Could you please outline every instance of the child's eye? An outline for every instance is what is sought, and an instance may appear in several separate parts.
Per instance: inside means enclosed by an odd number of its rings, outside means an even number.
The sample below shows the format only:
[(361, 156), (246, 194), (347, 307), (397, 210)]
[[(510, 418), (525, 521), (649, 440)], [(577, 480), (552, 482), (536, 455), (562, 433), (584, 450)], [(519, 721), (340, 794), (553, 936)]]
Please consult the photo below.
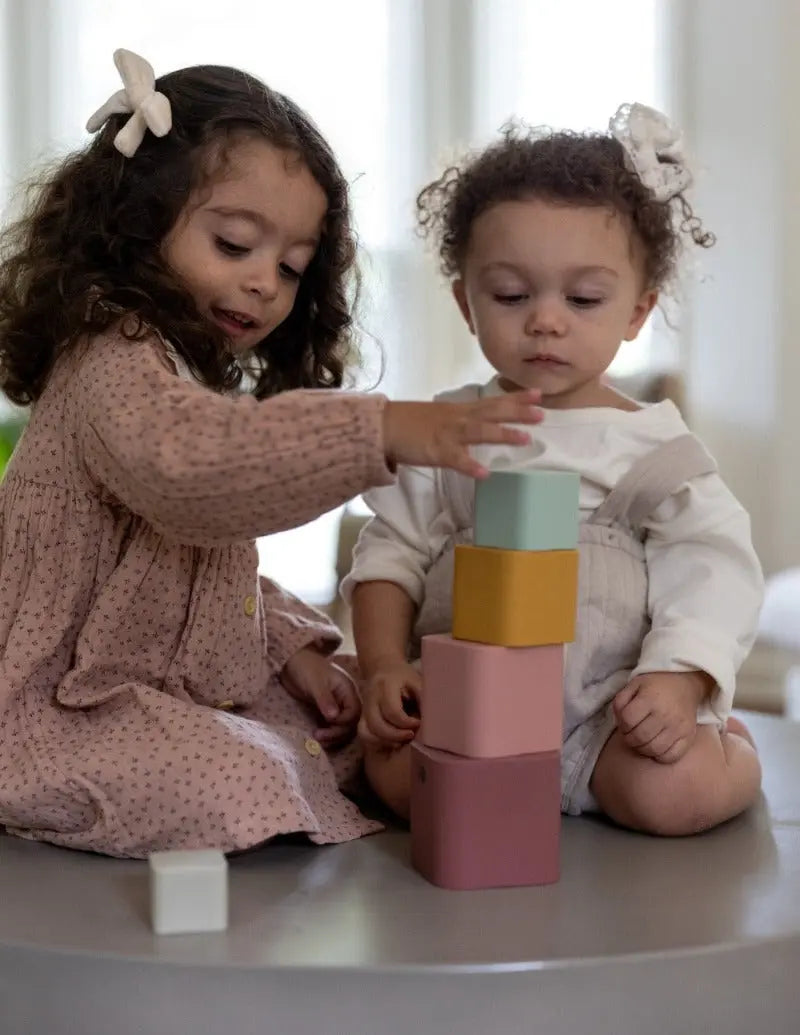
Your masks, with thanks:
[(589, 308), (600, 304), (603, 300), (602, 298), (576, 295), (568, 296), (568, 302), (573, 305), (579, 308)]
[(300, 280), (302, 275), (301, 273), (283, 262), (280, 267), (281, 273), (286, 279), (294, 281)]
[(218, 249), (226, 255), (237, 256), (247, 255), (251, 249), (245, 246), (238, 245), (230, 241), (219, 236), (215, 236), (215, 243)]
[(515, 305), (527, 299), (527, 295), (522, 293), (516, 294), (501, 294), (495, 293), (493, 297), (496, 302), (503, 305)]

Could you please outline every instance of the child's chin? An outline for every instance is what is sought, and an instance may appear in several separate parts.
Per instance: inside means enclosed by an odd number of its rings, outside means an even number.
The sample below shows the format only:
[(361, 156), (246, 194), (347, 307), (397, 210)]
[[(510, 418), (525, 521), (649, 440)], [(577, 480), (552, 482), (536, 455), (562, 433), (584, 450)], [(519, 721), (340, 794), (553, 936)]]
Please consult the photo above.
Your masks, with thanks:
[(511, 392), (541, 387), (532, 378), (522, 379), (518, 376), (509, 376), (501, 372), (499, 379), (500, 387), (507, 392)]

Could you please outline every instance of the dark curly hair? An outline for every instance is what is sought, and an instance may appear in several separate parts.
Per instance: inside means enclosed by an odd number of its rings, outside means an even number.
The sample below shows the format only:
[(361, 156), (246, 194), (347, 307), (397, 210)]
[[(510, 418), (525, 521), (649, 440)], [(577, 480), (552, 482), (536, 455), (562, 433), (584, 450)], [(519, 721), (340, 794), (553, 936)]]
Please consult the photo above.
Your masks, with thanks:
[(356, 355), (353, 315), (359, 282), (348, 185), (327, 142), (307, 116), (292, 101), (247, 73), (223, 66), (197, 66), (170, 73), (156, 80), (156, 88), (171, 101), (173, 127), (162, 139), (148, 132), (133, 158), (125, 158), (112, 144), (128, 115), (113, 115), (86, 148), (72, 154), (30, 189), (26, 214), (0, 238), (0, 387), (13, 402), (26, 406), (41, 395), (57, 355), (84, 335), (99, 332), (120, 321), (120, 311), (136, 317), (125, 333), (136, 339), (152, 326), (170, 340), (198, 378), (218, 391), (238, 387), (244, 376), (220, 329), (202, 317), (190, 295), (163, 261), (159, 248), (191, 195), (209, 175), (208, 155), (225, 157), (227, 149), (243, 136), (260, 137), (271, 144), (298, 154), (327, 196), (328, 205), (321, 243), (300, 282), (291, 315), (253, 351), (253, 393), (260, 398), (298, 387), (340, 387), (347, 362)]
[(657, 290), (674, 274), (682, 231), (688, 234), (695, 243), (706, 248), (714, 243), (714, 235), (704, 229), (682, 193), (671, 201), (659, 201), (626, 164), (622, 145), (613, 137), (598, 133), (553, 132), (510, 123), (502, 129), (501, 138), (480, 152), (470, 154), (423, 189), (417, 197), (417, 217), (420, 234), (434, 239), (443, 275), (450, 279), (461, 272), (474, 220), (487, 209), (500, 202), (521, 200), (533, 197), (566, 205), (606, 207), (622, 216), (641, 247), (646, 285)]

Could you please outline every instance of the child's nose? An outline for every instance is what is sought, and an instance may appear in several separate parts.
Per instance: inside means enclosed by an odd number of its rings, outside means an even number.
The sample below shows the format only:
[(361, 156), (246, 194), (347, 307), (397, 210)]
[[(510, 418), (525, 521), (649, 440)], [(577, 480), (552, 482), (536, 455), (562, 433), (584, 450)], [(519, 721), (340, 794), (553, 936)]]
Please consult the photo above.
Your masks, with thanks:
[(265, 301), (274, 300), (278, 294), (280, 283), (280, 275), (277, 267), (265, 264), (251, 271), (246, 279), (245, 287), (248, 292), (256, 294)]
[(549, 296), (541, 296), (536, 299), (526, 322), (526, 333), (531, 335), (542, 334), (563, 334), (565, 330), (565, 318), (563, 302), (558, 298)]

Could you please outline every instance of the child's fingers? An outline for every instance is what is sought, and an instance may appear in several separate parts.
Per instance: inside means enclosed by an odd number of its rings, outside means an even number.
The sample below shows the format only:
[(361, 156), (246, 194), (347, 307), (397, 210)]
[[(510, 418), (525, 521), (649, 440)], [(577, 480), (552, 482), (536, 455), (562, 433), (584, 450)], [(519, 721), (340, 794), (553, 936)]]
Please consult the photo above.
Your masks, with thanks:
[(380, 700), (379, 707), (382, 717), (386, 722), (404, 731), (412, 731), (417, 729), (419, 725), (419, 719), (407, 711), (403, 703), (403, 694), (399, 691), (397, 694), (385, 695)]
[(349, 725), (353, 726), (357, 724), (361, 714), (361, 702), (357, 697), (354, 699), (348, 698), (346, 702), (340, 704), (340, 711), (336, 721), (344, 725)]
[(643, 755), (658, 760), (669, 751), (678, 739), (679, 735), (674, 728), (662, 728), (658, 734), (646, 742), (637, 747), (636, 750)]
[(352, 723), (335, 723), (335, 724), (317, 729), (314, 733), (314, 737), (325, 747), (336, 747), (346, 743), (354, 737), (356, 732), (356, 726)]
[(377, 702), (373, 701), (368, 704), (362, 721), (367, 727), (369, 733), (373, 739), (382, 742), (402, 743), (413, 739), (413, 732), (399, 728), (384, 717)]
[(505, 424), (524, 423), (533, 424), (541, 422), (544, 415), (541, 407), (541, 392), (537, 390), (521, 390), (476, 402), (471, 408), (471, 413), (481, 423), (491, 422)]
[(474, 420), (464, 426), (462, 442), (469, 444), (498, 444), (525, 445), (531, 443), (531, 437), (529, 433), (508, 425), (478, 420)]
[(382, 716), (378, 715), (373, 717), (369, 721), (370, 730), (378, 740), (382, 742), (401, 743), (408, 742), (413, 739), (413, 731), (401, 729), (388, 722)]
[(479, 480), (487, 478), (489, 474), (489, 469), (472, 457), (467, 449), (460, 449), (453, 452), (447, 459), (442, 461), (450, 468), (471, 478)]
[(662, 722), (655, 716), (647, 715), (644, 719), (623, 734), (623, 738), (626, 744), (634, 749), (639, 750), (648, 745), (661, 734), (664, 728)]
[(334, 669), (333, 693), (339, 709), (338, 721), (344, 724), (356, 722), (361, 714), (361, 701), (354, 683), (346, 674)]
[(617, 713), (617, 724), (623, 733), (628, 733), (635, 729), (648, 719), (652, 714), (650, 706), (647, 702), (635, 697)]
[[(476, 480), (483, 480), (489, 476), (489, 469), (474, 458), (465, 446), (457, 446), (441, 461), (447, 466)], [(524, 445), (530, 443), (530, 437), (527, 433), (498, 425), (485, 425), (489, 429), (494, 428), (498, 430), (482, 433), (479, 429), (470, 434), (469, 441), (475, 444), (495, 442), (516, 445)]]
[(632, 730), (642, 723), (649, 715), (653, 714), (651, 703), (646, 696), (640, 693), (637, 687), (627, 701), (623, 698), (618, 705), (616, 697), (614, 704), (616, 718), (618, 727), (626, 733)]
[(339, 717), (340, 711), (340, 706), (336, 698), (332, 681), (325, 681), (315, 686), (311, 691), (311, 695), (318, 710), (321, 716), (329, 722), (333, 722)]
[(686, 753), (691, 745), (692, 737), (679, 737), (668, 749), (655, 757), (658, 762), (665, 764), (673, 764), (681, 759)]
[(630, 682), (621, 690), (616, 694), (612, 702), (614, 711), (617, 718), (619, 720), (623, 712), (638, 692), (639, 686), (638, 682), (635, 680)]
[(370, 745), (377, 745), (379, 740), (372, 731), (368, 722), (366, 713), (363, 713), (357, 727), (357, 737), (364, 743)]
[(355, 685), (348, 675), (336, 666), (332, 666), (331, 690), (337, 706), (337, 715), (331, 719), (328, 725), (315, 731), (315, 737), (327, 746), (337, 746), (350, 740), (354, 736), (361, 714), (361, 703)]

